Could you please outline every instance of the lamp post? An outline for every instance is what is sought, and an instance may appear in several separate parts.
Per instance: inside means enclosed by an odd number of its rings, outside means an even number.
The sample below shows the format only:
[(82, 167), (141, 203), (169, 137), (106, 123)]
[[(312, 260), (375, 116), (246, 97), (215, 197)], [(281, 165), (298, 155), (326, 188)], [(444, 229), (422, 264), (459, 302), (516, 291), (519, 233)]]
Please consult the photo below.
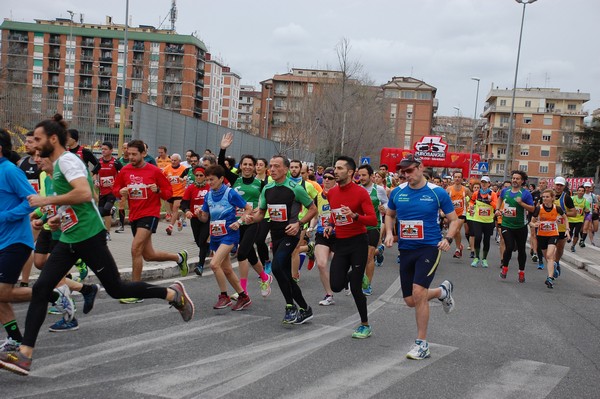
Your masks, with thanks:
[[(70, 10), (67, 10), (70, 16), (69, 42), (69, 44), (66, 48), (66, 70), (74, 69), (74, 55), (75, 50), (72, 45), (73, 37), (73, 23), (74, 11)], [(73, 114), (72, 116), (74, 88), (68, 83), (66, 78), (65, 80), (65, 90), (67, 85), (69, 84), (69, 87), (71, 95), (67, 97), (67, 104), (71, 104), (69, 116), (70, 117), (66, 119), (72, 120)], [(69, 49), (73, 49), (73, 56), (72, 58)], [(74, 75), (72, 78), (74, 84)]]
[(125, 111), (126, 93), (127, 62), (128, 50), (128, 30), (129, 8), (129, 0), (126, 0), (126, 10), (124, 36), (124, 49), (123, 66), (122, 83), (120, 111), (119, 125), (118, 144), (118, 157), (122, 156), (122, 149), (124, 142)]
[(480, 82), (480, 78), (476, 77), (472, 77), (471, 80), (473, 80), (477, 82), (477, 87), (475, 104), (475, 108), (473, 122), (473, 129), (471, 145), (470, 152), (469, 165), (468, 178), (470, 178), (472, 168), (472, 164), (474, 147), (477, 125), (477, 107), (479, 88)]
[(271, 102), (272, 98), (268, 97), (265, 99), (266, 103), (265, 114), (264, 119), (265, 117), (265, 122), (264, 137), (267, 138), (268, 138), (268, 132), (269, 118), (270, 104), (270, 100)]
[(506, 149), (506, 154), (505, 158), (503, 180), (507, 180), (508, 175), (509, 161), (510, 157), (511, 159), (512, 151), (511, 151), (513, 128), (514, 108), (516, 93), (516, 89), (521, 46), (523, 29), (526, 5), (533, 3), (538, 0), (515, 0), (518, 4), (523, 4), (522, 17), (521, 22), (517, 56), (516, 63), (513, 87), (512, 96), (511, 109), (509, 117), (509, 126)]
[(458, 125), (457, 129), (456, 130), (455, 147), (455, 151), (458, 151), (459, 142), (459, 138), (461, 126), (460, 107), (454, 106), (453, 108), (457, 111)]

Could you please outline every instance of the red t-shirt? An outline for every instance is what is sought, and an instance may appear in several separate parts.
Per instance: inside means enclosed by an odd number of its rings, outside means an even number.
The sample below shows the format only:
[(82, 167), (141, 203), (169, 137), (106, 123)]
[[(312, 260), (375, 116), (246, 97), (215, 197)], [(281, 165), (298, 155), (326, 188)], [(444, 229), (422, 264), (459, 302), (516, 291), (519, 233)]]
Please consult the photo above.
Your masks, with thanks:
[(98, 177), (99, 189), (99, 194), (103, 196), (107, 195), (112, 193), (113, 188), (115, 179), (118, 173), (117, 168), (115, 164), (116, 160), (113, 156), (109, 161), (106, 161), (102, 158), (99, 159), (99, 168), (97, 173)]
[[(330, 189), (327, 195), (331, 211), (331, 218), (333, 223), (335, 223), (335, 234), (337, 238), (349, 238), (366, 232), (366, 226), (377, 226), (377, 220), (373, 204), (368, 192), (362, 187), (351, 182), (343, 186), (337, 185)], [(348, 214), (348, 218), (340, 213), (341, 206), (346, 206), (359, 215), (358, 220), (353, 220)]]
[[(137, 220), (143, 217), (160, 217), (161, 202), (160, 199), (166, 200), (172, 197), (172, 190), (171, 185), (160, 169), (153, 165), (146, 163), (142, 168), (136, 168), (131, 163), (122, 168), (115, 181), (113, 192), (117, 198), (121, 198), (120, 189), (125, 187), (128, 189), (129, 219), (131, 221)], [(147, 187), (152, 184), (156, 184), (160, 190), (158, 194), (154, 192)]]
[(196, 210), (201, 208), (204, 203), (204, 199), (206, 195), (210, 190), (210, 186), (206, 183), (204, 185), (199, 187), (195, 184), (192, 184), (186, 188), (183, 198), (184, 201), (188, 200), (190, 203), (189, 209), (194, 215), (194, 217), (197, 217)]

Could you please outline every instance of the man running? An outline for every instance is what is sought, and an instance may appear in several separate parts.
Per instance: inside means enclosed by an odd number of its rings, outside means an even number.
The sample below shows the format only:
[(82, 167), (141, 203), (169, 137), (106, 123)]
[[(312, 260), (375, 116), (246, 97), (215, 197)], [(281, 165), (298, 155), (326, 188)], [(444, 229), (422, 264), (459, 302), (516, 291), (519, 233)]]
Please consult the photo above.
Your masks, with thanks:
[(472, 194), (470, 190), (463, 186), (463, 176), (462, 172), (458, 171), (453, 173), (453, 184), (446, 189), (446, 190), (450, 197), (454, 206), (455, 212), (458, 217), (458, 230), (454, 236), (456, 250), (453, 256), (455, 258), (461, 258), (462, 254), (463, 246), (461, 242), (461, 230), (466, 221), (466, 197), (470, 197)]
[(107, 240), (110, 241), (110, 234), (112, 223), (112, 217), (113, 207), (116, 200), (112, 190), (116, 176), (123, 166), (112, 156), (113, 144), (107, 141), (101, 145), (102, 155), (92, 173), (97, 176), (97, 185), (99, 188), (99, 197), (98, 206), (101, 215), (104, 219), (104, 222), (107, 233)]
[(582, 229), (584, 224), (585, 217), (590, 213), (590, 204), (584, 196), (585, 192), (585, 188), (582, 186), (578, 187), (576, 195), (572, 196), (572, 198), (576, 212), (576, 216), (568, 217), (570, 234), (572, 242), (571, 243), (571, 252), (576, 252), (575, 248), (577, 244), (582, 233)]
[[(391, 193), (385, 220), (386, 235), (384, 241), (387, 248), (393, 245), (393, 227), (398, 223), (398, 246), (400, 253), (400, 278), (403, 297), (406, 304), (415, 309), (417, 328), (417, 339), (406, 356), (408, 359), (421, 360), (430, 357), (430, 350), (426, 339), (429, 319), (429, 301), (437, 297), (442, 303), (444, 312), (449, 313), (454, 309), (453, 284), (448, 280), (444, 280), (438, 288), (429, 288), (433, 280), (440, 261), (441, 251), (448, 251), (455, 235), (459, 230), (458, 218), (449, 196), (443, 188), (427, 182), (423, 174), (423, 166), (420, 158), (409, 153), (400, 163), (401, 171), (407, 178), (407, 182), (394, 189)], [(439, 222), (439, 213), (441, 209), (449, 221), (448, 234), (442, 238)]]
[(179, 212), (182, 198), (186, 188), (185, 173), (184, 174), (185, 168), (181, 164), (181, 158), (179, 154), (176, 153), (171, 156), (171, 163), (164, 168), (163, 172), (171, 185), (172, 189), (172, 197), (167, 199), (170, 217), (169, 226), (165, 229), (168, 235), (172, 234), (174, 225), (177, 224), (177, 230), (182, 232), (183, 226), (183, 222), (179, 215)]
[(330, 231), (328, 238), (324, 236), (324, 231), (326, 227), (331, 226), (331, 210), (328, 198), (328, 191), (336, 185), (334, 169), (328, 166), (323, 172), (323, 191), (317, 197), (315, 201), (318, 212), (317, 218), (313, 219), (312, 223), (315, 227), (315, 256), (321, 282), (325, 291), (325, 297), (318, 304), (322, 306), (327, 306), (335, 304), (330, 282), (330, 270), (329, 261), (332, 254), (335, 241), (335, 230)]
[(179, 311), (186, 322), (192, 319), (194, 312), (194, 307), (181, 282), (176, 282), (167, 288), (140, 282), (125, 283), (121, 280), (116, 264), (107, 246), (104, 226), (92, 196), (93, 184), (89, 173), (79, 159), (65, 149), (67, 138), (66, 127), (61, 115), (57, 114), (51, 119), (41, 122), (35, 127), (34, 134), (36, 145), (42, 156), (48, 157), (55, 163), (54, 172), (54, 188), (57, 195), (51, 198), (34, 195), (29, 196), (29, 206), (45, 206), (50, 204), (59, 206), (59, 214), (49, 220), (50, 225), (56, 227), (60, 226), (62, 233), (59, 241), (47, 261), (35, 285), (26, 318), (24, 337), (18, 351), (0, 352), (0, 366), (12, 372), (23, 375), (29, 375), (33, 352), (39, 331), (47, 312), (47, 301), (56, 285), (66, 274), (76, 260), (81, 257), (96, 274), (110, 296), (117, 298), (131, 296), (146, 298), (159, 298), (167, 301)]
[(528, 177), (525, 172), (516, 170), (511, 172), (511, 187), (503, 189), (500, 194), (497, 208), (495, 214), (502, 217), (501, 228), (501, 232), (504, 242), (504, 251), (502, 255), (501, 271), (500, 278), (506, 279), (509, 265), (513, 251), (516, 248), (518, 252), (518, 262), (519, 268), (518, 279), (519, 283), (525, 283), (525, 277), (524, 272), (527, 259), (526, 245), (528, 230), (526, 216), (525, 212), (533, 212), (535, 208), (531, 194), (524, 186)]
[(82, 160), (88, 169), (97, 167), (98, 161), (94, 155), (93, 152), (82, 146), (78, 144), (79, 138), (79, 134), (78, 130), (74, 129), (67, 129), (67, 147), (71, 153), (75, 154)]
[[(291, 256), (299, 241), (301, 226), (309, 222), (317, 213), (317, 208), (312, 200), (301, 186), (292, 182), (287, 176), (291, 164), (288, 159), (280, 155), (275, 155), (270, 161), (270, 171), (273, 181), (265, 186), (260, 196), (258, 208), (254, 213), (254, 222), (259, 224), (269, 210), (273, 253), (272, 270), (286, 302), (283, 324), (303, 324), (314, 316), (311, 307), (307, 304), (297, 283), (292, 279), (291, 262)], [(308, 213), (299, 219), (299, 214), (302, 206), (308, 208)]]
[[(334, 225), (336, 238), (334, 246), (334, 253), (330, 268), (330, 281), (333, 292), (341, 292), (350, 282), (350, 288), (362, 323), (354, 331), (351, 337), (359, 339), (368, 338), (373, 332), (368, 320), (367, 302), (363, 289), (363, 280), (368, 259), (370, 242), (366, 226), (377, 226), (378, 221), (369, 192), (352, 181), (356, 168), (356, 163), (352, 158), (345, 156), (339, 156), (335, 164), (335, 178), (338, 185), (329, 190), (328, 196), (331, 212), (332, 225), (324, 228), (324, 236), (329, 237)], [(375, 241), (379, 240), (379, 230)], [(371, 254), (371, 263), (374, 258)]]
[[(113, 193), (119, 198), (127, 198), (130, 210), (129, 220), (134, 238), (132, 244), (132, 281), (136, 282), (141, 280), (143, 261), (175, 261), (179, 267), (182, 276), (188, 276), (187, 251), (182, 251), (177, 254), (158, 251), (153, 248), (151, 237), (156, 231), (158, 225), (160, 212), (160, 199), (166, 199), (172, 197), (171, 185), (159, 168), (144, 161), (145, 149), (144, 143), (140, 140), (133, 140), (128, 143), (128, 150), (130, 163), (124, 167), (118, 175), (113, 188)], [(120, 303), (135, 303), (142, 302), (141, 296), (131, 298), (121, 298)]]
[(565, 222), (567, 217), (571, 217), (576, 216), (576, 210), (572, 198), (565, 189), (566, 185), (566, 181), (564, 177), (559, 176), (554, 179), (555, 200), (555, 204), (561, 208), (565, 214), (559, 218), (558, 227), (559, 237), (556, 246), (554, 265), (554, 277), (557, 278), (561, 275), (560, 261), (562, 257), (567, 240), (566, 235), (567, 228)]

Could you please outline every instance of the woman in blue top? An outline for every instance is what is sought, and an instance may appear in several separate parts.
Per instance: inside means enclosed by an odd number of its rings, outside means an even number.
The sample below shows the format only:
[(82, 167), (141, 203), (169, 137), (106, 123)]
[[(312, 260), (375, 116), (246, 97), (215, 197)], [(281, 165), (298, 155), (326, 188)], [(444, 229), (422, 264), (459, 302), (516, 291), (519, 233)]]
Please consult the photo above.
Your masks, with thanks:
[[(250, 298), (242, 288), (239, 280), (232, 267), (229, 255), (233, 247), (239, 243), (240, 236), (239, 227), (248, 221), (248, 216), (252, 209), (251, 204), (247, 203), (236, 191), (223, 184), (225, 169), (219, 165), (211, 165), (205, 171), (206, 179), (212, 190), (206, 195), (199, 220), (206, 223), (210, 218), (210, 248), (214, 253), (210, 265), (219, 286), (220, 292), (217, 303), (212, 308), (217, 309), (223, 309), (233, 304), (227, 293), (226, 282), (230, 284), (239, 295), (237, 302), (231, 310), (242, 310), (251, 304)], [(238, 220), (236, 216), (236, 207), (244, 209), (244, 213)]]

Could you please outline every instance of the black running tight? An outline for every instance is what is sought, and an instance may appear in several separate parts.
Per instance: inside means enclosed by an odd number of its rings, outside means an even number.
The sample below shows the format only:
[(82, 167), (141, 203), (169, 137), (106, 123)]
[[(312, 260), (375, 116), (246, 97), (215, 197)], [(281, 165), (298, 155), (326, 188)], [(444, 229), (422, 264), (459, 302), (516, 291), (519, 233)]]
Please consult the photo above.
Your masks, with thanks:
[(518, 255), (519, 270), (524, 271), (527, 259), (526, 245), (528, 234), (528, 226), (516, 229), (512, 229), (502, 226), (501, 231), (505, 245), (505, 249), (502, 260), (502, 266), (508, 266), (511, 259), (513, 250), (517, 247)]

